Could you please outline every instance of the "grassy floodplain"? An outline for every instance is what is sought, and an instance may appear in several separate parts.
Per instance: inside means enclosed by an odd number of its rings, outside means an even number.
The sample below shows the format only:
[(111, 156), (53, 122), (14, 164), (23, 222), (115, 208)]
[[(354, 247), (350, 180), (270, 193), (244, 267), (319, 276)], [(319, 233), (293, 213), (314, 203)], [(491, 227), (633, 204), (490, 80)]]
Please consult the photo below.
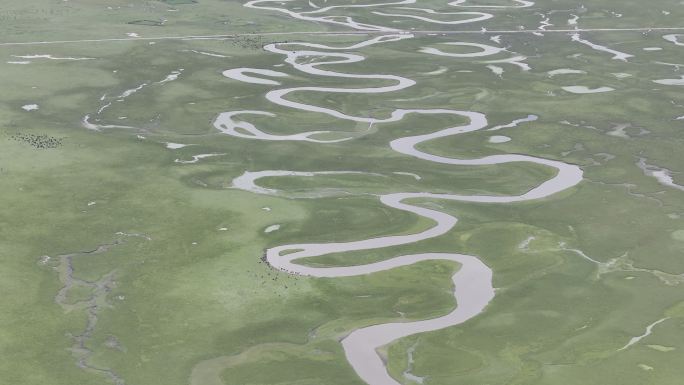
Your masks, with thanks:
[[(279, 11), (246, 7), (243, 1), (87, 1), (7, 0), (0, 5), (0, 148), (0, 256), (0, 379), (8, 384), (247, 385), (364, 384), (347, 361), (339, 341), (357, 328), (396, 321), (406, 322), (438, 317), (454, 309), (452, 277), (459, 265), (433, 260), (369, 275), (344, 278), (299, 277), (271, 269), (260, 260), (265, 249), (287, 244), (345, 242), (391, 235), (410, 235), (433, 227), (431, 220), (382, 205), (377, 196), (402, 192), (505, 196), (522, 194), (555, 176), (555, 169), (528, 162), (478, 166), (440, 164), (395, 152), (390, 141), (469, 123), (457, 115), (409, 115), (398, 121), (371, 125), (271, 103), (264, 94), (275, 89), (297, 87), (363, 88), (391, 86), (393, 80), (336, 78), (298, 71), (283, 56), (263, 49), (270, 43), (300, 42), (339, 47), (352, 46), (389, 32), (365, 31), (338, 24), (298, 19)], [(581, 32), (579, 38), (632, 56), (623, 61), (552, 29), (619, 29), (681, 27), (684, 11), (679, 1), (663, 0), (649, 6), (637, 1), (541, 2), (522, 8), (462, 8), (439, 1), (418, 1), (413, 4), (336, 8), (317, 14), (397, 29), (414, 37), (334, 52), (361, 55), (364, 61), (317, 67), (347, 74), (384, 74), (415, 80), (415, 85), (387, 93), (292, 92), (285, 99), (361, 117), (387, 118), (395, 109), (455, 109), (486, 114), (488, 128), (419, 144), (419, 151), (463, 160), (498, 154), (523, 154), (581, 166), (583, 182), (548, 198), (511, 204), (487, 204), (415, 198), (411, 203), (458, 217), (458, 224), (444, 235), (401, 246), (323, 255), (300, 262), (315, 267), (360, 265), (418, 252), (474, 254), (492, 270), (496, 295), (484, 312), (460, 325), (401, 339), (380, 349), (390, 374), (401, 384), (677, 385), (684, 374), (684, 223), (683, 86), (675, 83), (684, 73), (684, 47), (663, 37), (682, 31), (638, 30)], [(258, 140), (222, 134), (213, 124), (220, 112), (262, 110), (276, 115), (241, 115), (237, 117), (274, 136), (324, 130), (318, 140), (349, 139), (333, 143)], [(257, 184), (278, 194), (258, 194), (232, 188), (232, 181), (246, 170), (355, 171), (363, 173), (263, 178)], [(280, 78), (250, 74), (282, 84), (254, 84), (224, 77), (222, 71), (237, 68), (269, 69), (290, 75)], [(465, 24), (438, 24), (400, 14), (453, 22), (465, 16), (417, 11), (413, 7), (445, 12), (473, 11), (493, 14), (491, 19)], [(271, 6), (298, 12), (323, 8), (323, 3), (296, 0)], [(446, 44), (457, 42), (506, 48), (487, 57), (467, 57), (479, 48)], [(576, 93), (577, 87), (612, 89), (601, 93)], [(489, 131), (533, 114), (537, 119)], [(520, 56), (529, 69), (502, 61)], [(434, 48), (456, 56), (429, 55), (425, 48)], [(369, 4), (336, 0), (324, 6)], [(496, 1), (478, 4), (509, 6), (520, 2)], [(511, 140), (493, 144), (491, 136), (503, 136)], [(298, 62), (328, 60), (313, 55)]]

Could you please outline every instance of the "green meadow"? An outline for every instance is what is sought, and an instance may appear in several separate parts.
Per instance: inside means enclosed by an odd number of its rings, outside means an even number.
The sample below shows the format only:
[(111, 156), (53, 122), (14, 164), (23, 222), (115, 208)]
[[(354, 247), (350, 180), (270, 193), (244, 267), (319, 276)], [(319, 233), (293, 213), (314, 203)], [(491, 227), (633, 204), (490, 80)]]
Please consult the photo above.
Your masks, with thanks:
[[(441, 317), (455, 307), (451, 277), (460, 267), (454, 263), (428, 261), (360, 277), (318, 278), (289, 275), (271, 268), (261, 260), (265, 249), (285, 244), (341, 242), (421, 232), (435, 225), (431, 220), (382, 205), (378, 195), (404, 192), (502, 196), (522, 194), (555, 176), (555, 169), (523, 162), (481, 166), (454, 166), (408, 157), (389, 148), (392, 140), (467, 124), (467, 119), (453, 115), (408, 115), (400, 121), (370, 125), (273, 104), (263, 96), (272, 89), (295, 87), (384, 87), (388, 80), (335, 78), (304, 73), (283, 62), (286, 57), (262, 49), (269, 43), (302, 42), (344, 47), (379, 36), (380, 32), (342, 34), (355, 30), (330, 23), (295, 19), (282, 12), (245, 7), (242, 1), (199, 0), (107, 1), (4, 0), (0, 6), (0, 332), (0, 382), (17, 385), (364, 385), (346, 359), (340, 340), (354, 330), (367, 325)], [(625, 61), (576, 41), (567, 33), (482, 33), (478, 30), (536, 30), (547, 16), (552, 29), (565, 29), (575, 13), (581, 28), (683, 27), (684, 7), (676, 0), (611, 2), (540, 1), (528, 8), (458, 8), (433, 0), (413, 4), (385, 6), (382, 11), (450, 20), (458, 16), (420, 13), (410, 6), (446, 12), (480, 11), (494, 14), (491, 19), (472, 24), (436, 25), (417, 19), (376, 15), (371, 8), (334, 8), (323, 14), (415, 32), (413, 38), (337, 52), (360, 54), (365, 61), (319, 67), (349, 74), (390, 74), (414, 80), (417, 84), (399, 91), (376, 94), (295, 92), (285, 98), (358, 116), (385, 118), (398, 108), (469, 110), (486, 114), (491, 129), (534, 114), (538, 119), (494, 131), (481, 130), (422, 143), (417, 148), (430, 154), (466, 159), (501, 154), (524, 154), (579, 165), (585, 174), (581, 184), (544, 199), (511, 204), (489, 204), (419, 199), (410, 202), (458, 217), (458, 224), (447, 234), (407, 245), (325, 255), (300, 261), (318, 267), (358, 265), (413, 253), (437, 252), (473, 254), (492, 269), (496, 295), (484, 312), (460, 325), (401, 339), (380, 350), (389, 372), (400, 384), (451, 385), (678, 385), (684, 373), (684, 86), (653, 82), (684, 76), (684, 47), (662, 38), (671, 31), (583, 31), (581, 38), (634, 56)], [(239, 115), (262, 131), (282, 136), (318, 130), (332, 131), (316, 139), (350, 139), (334, 143), (256, 140), (222, 134), (212, 124), (218, 113), (245, 110), (268, 111), (276, 116)], [(246, 171), (358, 171), (363, 173), (262, 178), (257, 185), (279, 192), (266, 195), (233, 188), (232, 181)], [(452, 41), (504, 46), (507, 50), (490, 58), (436, 56), (419, 51), (427, 46), (467, 54), (471, 48), (443, 45)], [(222, 71), (243, 67), (287, 72), (278, 86), (245, 83), (222, 76)], [(298, 12), (334, 5), (369, 4), (358, 1), (295, 1), (269, 4)], [(530, 71), (504, 62), (500, 76), (485, 61), (523, 55)], [(610, 87), (611, 92), (579, 94), (567, 91), (567, 86)], [(669, 172), (669, 185), (640, 167), (640, 161)], [(557, 69), (574, 69), (584, 73), (549, 75)], [(492, 135), (506, 136), (510, 141), (493, 144)], [(490, 0), (483, 5), (511, 5), (509, 1)]]

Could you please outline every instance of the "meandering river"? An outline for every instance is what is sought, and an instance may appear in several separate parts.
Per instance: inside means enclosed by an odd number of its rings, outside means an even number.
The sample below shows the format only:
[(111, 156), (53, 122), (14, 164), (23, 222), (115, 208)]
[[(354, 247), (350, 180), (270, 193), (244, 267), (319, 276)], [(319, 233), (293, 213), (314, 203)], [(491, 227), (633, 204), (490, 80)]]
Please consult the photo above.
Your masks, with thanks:
[[(446, 109), (396, 109), (384, 117), (356, 116), (333, 109), (288, 99), (288, 95), (301, 92), (360, 94), (378, 94), (403, 90), (417, 83), (412, 79), (392, 74), (354, 74), (319, 68), (332, 65), (348, 65), (364, 61), (365, 57), (357, 53), (343, 52), (378, 44), (389, 43), (412, 38), (410, 33), (393, 33), (392, 28), (364, 25), (347, 18), (329, 18), (317, 15), (333, 7), (319, 8), (313, 11), (297, 12), (274, 6), (265, 7), (269, 0), (259, 0), (248, 3), (248, 7), (281, 12), (299, 19), (339, 24), (358, 29), (389, 32), (353, 45), (341, 47), (302, 42), (269, 44), (264, 47), (267, 51), (285, 56), (284, 61), (296, 70), (311, 75), (386, 84), (381, 86), (352, 88), (311, 86), (273, 89), (265, 92), (266, 98), (274, 104), (298, 110), (329, 115), (340, 119), (372, 125), (399, 121), (407, 115), (452, 115), (469, 123), (434, 131), (430, 133), (399, 138), (388, 143), (394, 151), (415, 158), (419, 161), (462, 166), (496, 165), (510, 163), (532, 163), (556, 169), (555, 176), (522, 194), (509, 196), (493, 195), (470, 195), (423, 193), (394, 193), (379, 196), (380, 203), (391, 208), (408, 212), (434, 221), (432, 227), (414, 234), (385, 236), (348, 242), (288, 244), (266, 249), (266, 259), (272, 267), (288, 273), (312, 277), (345, 277), (365, 275), (431, 260), (447, 260), (460, 264), (460, 269), (453, 275), (455, 310), (441, 317), (411, 322), (394, 322), (369, 326), (351, 331), (341, 342), (347, 359), (362, 380), (371, 385), (401, 385), (389, 373), (377, 350), (403, 337), (458, 325), (480, 314), (495, 295), (492, 279), (492, 270), (476, 256), (454, 253), (423, 253), (397, 256), (380, 262), (344, 267), (315, 267), (300, 265), (302, 259), (343, 252), (369, 250), (409, 244), (440, 236), (453, 229), (459, 220), (450, 214), (420, 206), (416, 201), (437, 199), (455, 201), (503, 204), (542, 199), (571, 188), (582, 181), (582, 170), (577, 166), (560, 161), (519, 154), (501, 154), (472, 159), (461, 159), (435, 155), (416, 149), (420, 143), (455, 135), (462, 135), (489, 127), (485, 114), (477, 112)], [(226, 134), (241, 138), (278, 141), (287, 140), (323, 143), (332, 142), (314, 138), (326, 130), (290, 135), (267, 134), (249, 122), (233, 120), (238, 115), (255, 114), (275, 118), (273, 113), (261, 111), (230, 111), (220, 114), (214, 123), (215, 127)], [(277, 195), (279, 191), (258, 186), (258, 179), (265, 177), (312, 177), (333, 172), (322, 170), (264, 170), (244, 173), (233, 181), (233, 187), (261, 194)], [(287, 73), (255, 68), (237, 68), (224, 71), (225, 77), (262, 86), (278, 86), (280, 82), (267, 77), (285, 78)], [(421, 52), (456, 57), (483, 57), (503, 53), (505, 48), (473, 43), (454, 42), (445, 45), (477, 47), (481, 52), (466, 54), (450, 54), (431, 47), (422, 48)], [(370, 5), (349, 5), (345, 7), (365, 7), (412, 4), (412, 0)], [(533, 2), (516, 0), (510, 7), (528, 7)], [(536, 120), (536, 116), (532, 116), (495, 129), (513, 126), (520, 122)], [(458, 0), (449, 4), (462, 7), (474, 6)], [(477, 12), (479, 19), (488, 18), (487, 14)]]

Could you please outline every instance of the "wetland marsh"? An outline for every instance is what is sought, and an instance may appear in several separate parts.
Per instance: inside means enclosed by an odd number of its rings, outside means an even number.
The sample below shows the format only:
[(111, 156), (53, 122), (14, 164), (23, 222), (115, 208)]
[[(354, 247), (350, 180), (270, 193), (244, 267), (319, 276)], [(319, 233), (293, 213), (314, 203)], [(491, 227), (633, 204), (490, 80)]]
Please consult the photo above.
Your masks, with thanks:
[(578, 3), (573, 1), (479, 0), (392, 0), (369, 2), (327, 0), (179, 1), (114, 0), (105, 5), (79, 0), (59, 2), (7, 0), (0, 9), (0, 85), (0, 187), (5, 204), (0, 212), (1, 254), (0, 377), (12, 384), (219, 385), (347, 385), (572, 384), (677, 385), (684, 372), (679, 364), (684, 353), (684, 134), (684, 63), (684, 6), (676, 0)]

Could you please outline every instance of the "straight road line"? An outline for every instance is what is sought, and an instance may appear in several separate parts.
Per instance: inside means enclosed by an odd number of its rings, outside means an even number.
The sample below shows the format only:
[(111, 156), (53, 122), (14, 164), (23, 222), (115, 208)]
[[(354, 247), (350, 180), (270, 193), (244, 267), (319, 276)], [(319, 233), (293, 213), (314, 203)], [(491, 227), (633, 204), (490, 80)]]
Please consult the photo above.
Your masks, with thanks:
[(638, 28), (601, 28), (579, 29), (563, 29), (545, 30), (531, 29), (509, 30), (473, 30), (451, 31), (427, 30), (407, 30), (385, 31), (342, 31), (338, 32), (330, 31), (305, 31), (283, 32), (249, 33), (241, 33), (214, 35), (163, 36), (155, 37), (138, 37), (72, 40), (38, 41), (26, 42), (1, 42), (0, 46), (16, 46), (39, 45), (108, 42), (147, 41), (176, 40), (229, 39), (246, 36), (276, 36), (299, 35), (376, 35), (391, 34), (395, 33), (400, 34), (437, 34), (446, 35), (469, 34), (506, 34), (529, 33), (543, 34), (552, 33), (571, 33), (594, 32), (641, 32), (664, 31), (684, 31), (684, 27), (642, 27)]

